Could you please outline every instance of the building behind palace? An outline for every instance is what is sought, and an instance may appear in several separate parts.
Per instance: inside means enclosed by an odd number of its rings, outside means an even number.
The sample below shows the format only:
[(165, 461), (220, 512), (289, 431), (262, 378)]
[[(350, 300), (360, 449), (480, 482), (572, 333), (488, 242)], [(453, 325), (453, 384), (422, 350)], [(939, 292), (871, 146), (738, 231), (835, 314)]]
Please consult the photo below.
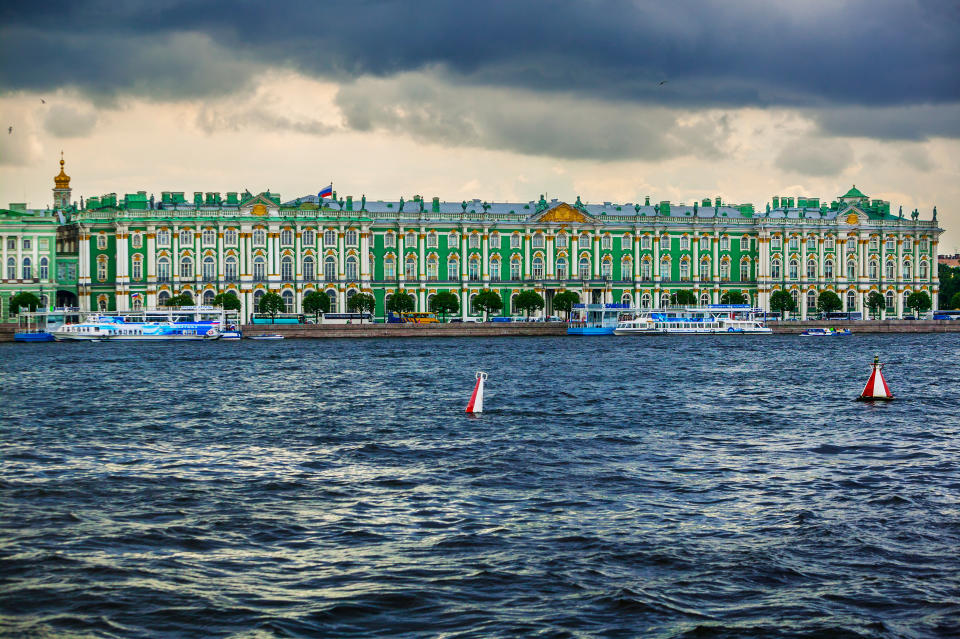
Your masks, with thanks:
[(773, 291), (789, 290), (805, 319), (821, 291), (836, 291), (848, 311), (863, 311), (867, 294), (878, 290), (886, 301), (885, 317), (901, 317), (910, 292), (927, 291), (938, 308), (937, 250), (940, 233), (935, 207), (932, 220), (919, 220), (919, 212), (893, 214), (888, 201), (871, 199), (855, 187), (828, 203), (816, 197), (774, 196), (762, 211), (708, 197), (689, 205), (661, 202), (585, 204), (543, 199), (520, 203), (448, 202), (420, 197), (391, 201), (343, 198), (323, 202), (313, 195), (286, 201), (272, 192), (196, 192), (189, 201), (184, 192), (163, 192), (159, 200), (142, 192), (92, 197), (76, 206), (63, 160), (55, 181), (53, 208), (42, 211), (15, 204), (0, 212), (3, 276), (0, 288), (0, 319), (9, 321), (8, 298), (17, 291), (30, 290), (59, 305), (78, 305), (83, 309), (125, 310), (155, 306), (181, 291), (207, 303), (219, 292), (235, 292), (247, 317), (268, 290), (281, 294), (289, 312), (300, 312), (303, 295), (314, 290), (330, 295), (333, 310), (345, 310), (348, 297), (362, 291), (376, 296), (376, 316), (384, 316), (385, 299), (400, 289), (414, 295), (418, 309), (426, 309), (432, 295), (447, 290), (460, 296), (462, 317), (472, 317), (470, 299), (487, 287), (502, 295), (505, 315), (516, 314), (512, 300), (524, 289), (543, 294), (551, 315), (553, 295), (562, 290), (575, 291), (583, 302), (620, 302), (654, 308), (669, 305), (672, 293), (690, 290), (701, 303), (717, 303), (726, 291), (742, 292), (753, 303), (768, 310)]

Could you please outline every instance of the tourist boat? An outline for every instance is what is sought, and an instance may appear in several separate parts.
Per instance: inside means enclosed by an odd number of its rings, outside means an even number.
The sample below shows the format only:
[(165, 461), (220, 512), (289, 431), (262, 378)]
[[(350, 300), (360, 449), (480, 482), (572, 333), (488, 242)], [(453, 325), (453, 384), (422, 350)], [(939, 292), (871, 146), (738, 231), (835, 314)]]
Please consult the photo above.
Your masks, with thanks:
[(284, 336), (279, 334), (265, 334), (261, 335), (249, 336), (248, 339), (257, 340), (280, 340), (284, 339)]
[(772, 330), (764, 325), (763, 320), (756, 317), (763, 311), (746, 305), (709, 305), (704, 307), (683, 307), (660, 309), (631, 309), (621, 313), (614, 334), (619, 335), (705, 334), (771, 334)]
[(220, 332), (220, 340), (240, 340), (242, 337), (242, 333), (240, 330), (230, 329)]
[(819, 328), (808, 328), (800, 333), (801, 336), (827, 336), (846, 335), (850, 335), (853, 333), (849, 329)]
[(567, 335), (611, 335), (617, 327), (618, 319), (621, 312), (630, 308), (628, 304), (575, 304), (570, 314), (567, 331)]
[(14, 340), (18, 342), (49, 342), (56, 341), (52, 333), (65, 324), (80, 322), (81, 314), (78, 308), (56, 308), (48, 311), (22, 312), (18, 314), (18, 330), (14, 335)]
[(65, 324), (51, 333), (57, 341), (154, 341), (158, 340), (171, 341), (214, 340), (222, 336), (219, 328), (237, 323), (237, 312), (207, 306), (197, 306), (123, 312), (106, 312), (92, 313), (79, 322)]

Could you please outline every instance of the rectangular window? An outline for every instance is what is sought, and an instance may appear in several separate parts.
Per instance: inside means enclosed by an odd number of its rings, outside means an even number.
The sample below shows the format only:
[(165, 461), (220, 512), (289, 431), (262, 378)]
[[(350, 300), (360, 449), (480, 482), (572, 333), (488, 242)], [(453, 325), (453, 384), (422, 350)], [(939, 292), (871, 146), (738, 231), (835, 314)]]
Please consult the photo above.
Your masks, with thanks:
[(565, 233), (561, 233), (556, 236), (555, 244), (557, 248), (567, 248), (569, 243), (568, 237)]
[(131, 275), (131, 279), (136, 280), (142, 279), (142, 262), (139, 260), (134, 260), (132, 264)]
[(396, 248), (396, 236), (393, 232), (389, 232), (384, 235), (384, 248)]
[(521, 246), (521, 237), (519, 233), (515, 233), (511, 235), (511, 249), (519, 249)]
[(107, 247), (107, 239), (106, 234), (100, 233), (97, 237), (97, 250), (105, 250)]
[(800, 243), (799, 238), (794, 236), (790, 238), (789, 243), (789, 251), (798, 251)]
[(773, 237), (771, 240), (771, 250), (777, 251), (782, 250), (782, 242), (781, 238), (777, 237)]
[(25, 237), (22, 241), (23, 246), (22, 247), (23, 251), (27, 251), (32, 249), (32, 242), (31, 238), (27, 238)]
[(10, 250), (16, 250), (17, 246), (17, 239), (13, 237), (9, 237), (7, 240), (7, 249)]
[(641, 250), (650, 250), (651, 246), (651, 239), (649, 235), (644, 235), (641, 239)]
[[(730, 238), (726, 236), (720, 237), (720, 251), (728, 251), (730, 248)], [(709, 247), (709, 244), (705, 245)]]
[(601, 239), (601, 250), (612, 250), (612, 237), (608, 234), (604, 234)]
[(426, 243), (427, 248), (438, 248), (438, 237), (435, 232), (431, 232), (427, 234)]
[(871, 237), (869, 241), (869, 251), (875, 251), (879, 250), (879, 239), (875, 237)]
[(49, 250), (49, 239), (47, 238), (40, 238), (39, 243), (39, 249), (42, 251)]
[(824, 239), (824, 250), (829, 251), (833, 251), (835, 248), (835, 241), (833, 237), (829, 237)]
[(887, 238), (885, 246), (885, 250), (889, 252), (895, 251), (896, 246), (895, 239), (891, 237), (892, 238)]
[(202, 244), (205, 246), (216, 246), (216, 229), (204, 229), (202, 233)]
[(683, 235), (680, 239), (680, 250), (689, 250), (690, 246), (690, 241), (689, 236)]
[(158, 230), (156, 237), (157, 245), (160, 247), (170, 247), (170, 232), (167, 230)]
[(510, 266), (510, 280), (520, 280), (520, 260), (512, 260)]
[(478, 233), (472, 233), (469, 238), (469, 248), (476, 249), (480, 247), (480, 237)]

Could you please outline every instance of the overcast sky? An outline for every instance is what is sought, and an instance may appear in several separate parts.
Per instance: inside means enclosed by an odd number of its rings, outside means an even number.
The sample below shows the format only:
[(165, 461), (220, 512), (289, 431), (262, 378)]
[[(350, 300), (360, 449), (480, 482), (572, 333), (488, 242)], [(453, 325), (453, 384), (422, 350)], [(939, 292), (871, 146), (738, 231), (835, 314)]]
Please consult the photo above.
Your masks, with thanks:
[(853, 0), (671, 2), (561, 1), (251, 2), (218, 1), (3, 3), (0, 17), (0, 205), (23, 200), (38, 208), (48, 205), (60, 150), (64, 150), (76, 197), (124, 192), (272, 190), (292, 199), (332, 182), (340, 194), (394, 199), (413, 196), (524, 201), (540, 196), (619, 202), (715, 197), (764, 207), (773, 195), (836, 197), (855, 183), (860, 190), (929, 219), (935, 204), (945, 229), (941, 252), (960, 250), (960, 4), (955, 1)]

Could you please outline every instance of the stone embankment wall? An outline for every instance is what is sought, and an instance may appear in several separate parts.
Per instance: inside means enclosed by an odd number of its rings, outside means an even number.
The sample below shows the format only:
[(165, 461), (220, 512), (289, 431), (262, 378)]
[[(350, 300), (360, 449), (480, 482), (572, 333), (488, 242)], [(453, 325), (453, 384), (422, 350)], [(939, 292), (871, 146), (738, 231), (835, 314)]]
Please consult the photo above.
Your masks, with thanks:
[(267, 324), (243, 325), (242, 329), (244, 336), (251, 336), (267, 334), (280, 334), (287, 338), (371, 338), (394, 337), (491, 337), (514, 336), (555, 336), (566, 335), (566, 323), (502, 323), (489, 323), (403, 324), (273, 325)]
[(784, 334), (798, 334), (808, 328), (835, 328), (839, 329), (848, 328), (854, 333), (933, 333), (960, 332), (960, 321), (952, 320), (879, 320), (849, 321), (807, 320), (805, 321), (771, 322), (766, 323), (775, 333)]
[(10, 342), (14, 341), (14, 335), (17, 330), (17, 324), (9, 323), (11, 324), (0, 324), (0, 342)]

